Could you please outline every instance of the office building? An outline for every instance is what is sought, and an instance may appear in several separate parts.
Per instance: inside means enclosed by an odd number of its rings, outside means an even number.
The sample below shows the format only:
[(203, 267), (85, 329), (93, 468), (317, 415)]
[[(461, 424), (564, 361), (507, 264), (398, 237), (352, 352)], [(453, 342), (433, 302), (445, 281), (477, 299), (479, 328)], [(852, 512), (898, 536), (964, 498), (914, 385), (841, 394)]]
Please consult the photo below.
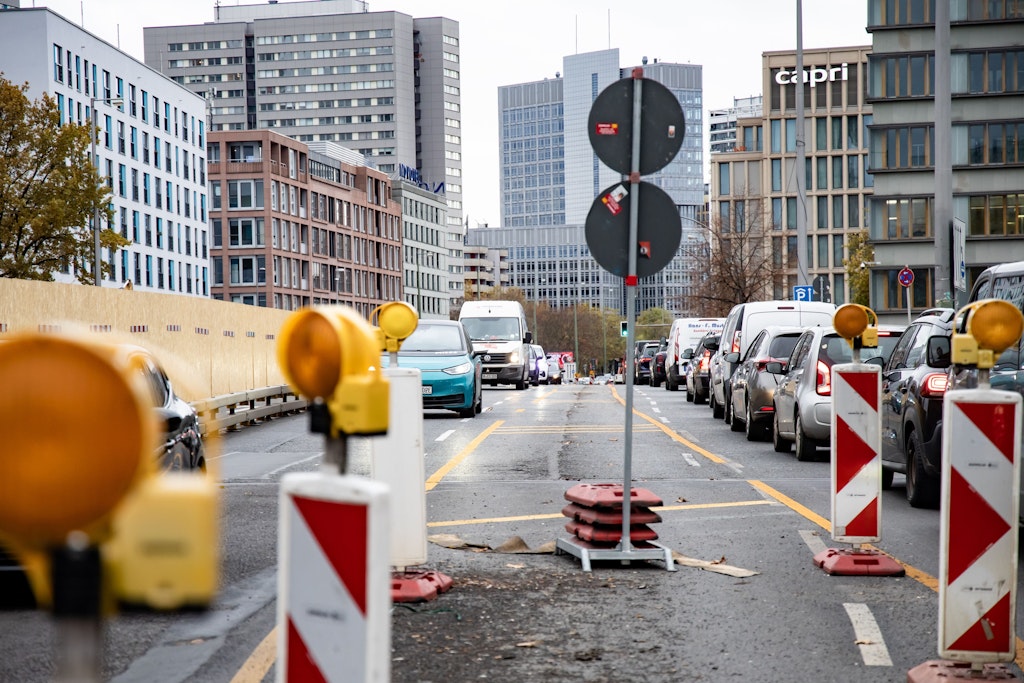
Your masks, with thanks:
[(334, 142), (364, 155), (368, 164), (390, 176), (424, 184), (444, 199), (449, 244), (460, 245), (464, 234), (462, 195), (461, 66), (458, 22), (442, 17), (418, 19), (396, 11), (370, 12), (361, 0), (305, 0), (242, 5), (217, 4), (214, 23), (144, 28), (145, 62), (184, 86), (210, 99), (212, 131), (271, 129), (306, 143)]
[[(403, 243), (404, 283), (405, 301), (417, 310), (420, 318), (450, 319), (451, 299), (463, 296), (462, 260), (449, 257), (448, 233), (446, 229), (446, 206), (442, 197), (428, 189), (406, 181), (393, 180), (393, 196), (401, 206)], [(453, 294), (453, 284), (458, 286)]]
[[(872, 124), (872, 109), (865, 99), (869, 46), (810, 49), (803, 50), (804, 78), (796, 73), (796, 51), (765, 52), (761, 58), (764, 95), (760, 116), (737, 119), (735, 150), (711, 155), (710, 225), (721, 235), (761, 232), (765, 242), (760, 247), (773, 276), (760, 295), (765, 299), (791, 299), (798, 280), (798, 212), (803, 212), (806, 220), (806, 261), (809, 278), (816, 283), (819, 297), (825, 291), (837, 305), (849, 301), (845, 259), (848, 236), (867, 229), (866, 208), (874, 185), (867, 163), (869, 129)], [(800, 201), (797, 185), (797, 132), (795, 84), (804, 81), (804, 202)]]
[[(944, 170), (950, 181), (952, 215), (944, 220), (936, 216), (936, 150), (946, 136), (936, 131), (935, 3), (909, 3), (909, 7), (891, 0), (868, 0), (868, 27), (873, 45), (869, 64), (868, 99), (876, 113), (871, 132), (870, 166), (875, 178), (875, 194), (870, 206), (870, 235), (875, 251), (875, 264), (871, 265), (871, 306), (880, 314), (905, 311), (907, 293), (896, 277), (904, 265), (913, 269), (912, 309), (952, 303), (958, 266), (954, 261), (949, 281), (941, 284), (935, 282), (935, 264), (950, 257), (953, 245), (951, 223), (958, 223), (965, 229), (964, 286), (957, 301), (965, 304), (974, 277), (989, 265), (1024, 258), (1024, 7), (1018, 2), (950, 2), (950, 141), (950, 167)], [(948, 237), (949, 249), (935, 247), (935, 236)]]
[(212, 296), (216, 299), (288, 310), (316, 304), (349, 304), (368, 318), (376, 306), (403, 298), (402, 226), (400, 205), (393, 199), (390, 177), (365, 165), (358, 156), (331, 143), (318, 152), (291, 138), (266, 129), (251, 131), (216, 131), (209, 135), (210, 229), (212, 236)]
[[(587, 122), (593, 102), (606, 87), (631, 75), (632, 67), (621, 68), (617, 48), (563, 57), (562, 70), (549, 79), (499, 87), (499, 150), (501, 162), (501, 229), (522, 230), (522, 237), (509, 238), (523, 250), (510, 253), (511, 285), (525, 290), (527, 298), (557, 304), (558, 294), (546, 297), (541, 293), (554, 291), (544, 285), (545, 280), (562, 280), (558, 265), (544, 260), (547, 253), (566, 253), (558, 259), (576, 270), (565, 271), (569, 289), (586, 289), (592, 284), (580, 279), (596, 267), (582, 234), (591, 204), (601, 192), (621, 180), (621, 174), (601, 163), (590, 145)], [(681, 215), (683, 233), (700, 229), (697, 219), (702, 208), (703, 156), (702, 67), (698, 65), (674, 64), (643, 58), (644, 76), (665, 86), (679, 99), (685, 118), (685, 136), (679, 153), (665, 168), (644, 178), (669, 193)], [(688, 293), (689, 272), (677, 257), (663, 271), (641, 280), (638, 290), (637, 311), (657, 306), (677, 311)], [(537, 240), (530, 244), (530, 229), (552, 228), (534, 233)], [(581, 239), (571, 243), (546, 241), (577, 237)], [(482, 237), (475, 234), (469, 242), (477, 244)]]
[[(112, 254), (104, 248), (100, 258), (113, 266), (113, 280), (104, 279), (103, 286), (130, 286), (142, 290), (209, 296), (209, 245), (207, 222), (205, 100), (47, 8), (24, 8), (0, 10), (0, 70), (9, 81), (29, 83), (28, 97), (38, 99), (46, 92), (56, 101), (62, 122), (99, 126), (95, 160), (110, 192), (115, 224), (109, 226), (132, 243)], [(71, 270), (54, 274), (58, 281), (73, 282), (77, 279)]]
[(709, 134), (710, 154), (732, 151), (738, 146), (744, 148), (739, 151), (746, 151), (742, 140), (738, 144), (736, 139), (737, 121), (740, 118), (758, 117), (762, 114), (763, 100), (761, 95), (742, 98), (735, 98), (731, 107), (709, 111)]

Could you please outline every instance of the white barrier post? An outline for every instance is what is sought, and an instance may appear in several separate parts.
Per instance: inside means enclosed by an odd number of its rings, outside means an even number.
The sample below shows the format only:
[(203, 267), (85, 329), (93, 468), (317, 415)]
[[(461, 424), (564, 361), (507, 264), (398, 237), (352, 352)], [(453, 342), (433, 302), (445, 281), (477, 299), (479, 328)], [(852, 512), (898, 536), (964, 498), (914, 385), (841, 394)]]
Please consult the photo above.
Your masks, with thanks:
[(278, 659), (276, 667), (277, 683), (303, 683), (320, 679), (329, 683), (386, 683), (390, 680), (391, 638), (388, 550), (388, 486), (362, 477), (317, 473), (291, 473), (283, 476), (279, 500)]
[(830, 574), (901, 576), (905, 574), (903, 566), (884, 553), (860, 545), (881, 540), (881, 367), (860, 362), (860, 348), (877, 346), (877, 327), (869, 326), (870, 318), (878, 319), (872, 310), (856, 304), (844, 304), (834, 314), (834, 327), (851, 345), (853, 362), (831, 366), (832, 408), (830, 431), (831, 461), (831, 531), (834, 541), (855, 544), (852, 549), (829, 548), (814, 556), (814, 564)]
[(389, 425), (393, 425), (386, 435), (369, 437), (371, 477), (388, 485), (391, 492), (390, 561), (393, 568), (391, 587), (393, 602), (415, 602), (433, 599), (453, 585), (450, 578), (436, 571), (407, 569), (427, 562), (427, 539), (424, 458), (422, 386), (421, 371), (413, 368), (389, 367), (383, 371), (390, 383)]

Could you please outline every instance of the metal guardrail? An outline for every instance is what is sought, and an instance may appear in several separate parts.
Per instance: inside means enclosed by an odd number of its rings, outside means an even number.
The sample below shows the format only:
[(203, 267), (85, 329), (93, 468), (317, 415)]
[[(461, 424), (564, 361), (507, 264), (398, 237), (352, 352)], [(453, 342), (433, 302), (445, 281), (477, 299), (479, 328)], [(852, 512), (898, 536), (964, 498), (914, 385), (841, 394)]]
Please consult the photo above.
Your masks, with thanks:
[(233, 393), (193, 402), (191, 404), (200, 416), (200, 433), (205, 436), (212, 431), (225, 429), (232, 430), (241, 425), (250, 425), (267, 418), (304, 410), (308, 405), (308, 401), (295, 395), (287, 385), (279, 385)]

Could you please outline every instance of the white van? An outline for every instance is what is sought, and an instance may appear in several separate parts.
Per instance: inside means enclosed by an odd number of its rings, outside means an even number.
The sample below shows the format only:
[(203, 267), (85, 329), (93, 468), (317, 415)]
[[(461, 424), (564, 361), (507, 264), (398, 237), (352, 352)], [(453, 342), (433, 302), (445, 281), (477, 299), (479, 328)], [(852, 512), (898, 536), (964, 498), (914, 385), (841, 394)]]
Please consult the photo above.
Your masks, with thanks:
[(723, 356), (736, 351), (742, 360), (751, 342), (763, 328), (770, 325), (806, 327), (832, 325), (836, 307), (833, 303), (779, 300), (737, 304), (732, 308), (725, 320), (718, 350), (712, 355), (710, 374), (711, 383), (709, 398), (714, 417), (723, 418), (726, 414), (725, 408), (730, 402), (730, 380), (738, 364), (726, 362)]
[(685, 365), (690, 362), (688, 358), (683, 358), (683, 352), (687, 349), (694, 349), (706, 334), (712, 332), (720, 333), (724, 325), (725, 318), (681, 318), (673, 321), (667, 341), (667, 354), (665, 363), (666, 381), (666, 388), (671, 391), (677, 391), (684, 380)]
[(519, 391), (531, 385), (529, 364), (532, 333), (528, 330), (524, 308), (518, 301), (497, 300), (493, 301), (466, 301), (462, 306), (459, 318), (472, 340), (474, 353), (481, 356), (483, 368), (481, 380), (484, 385), (513, 384)]

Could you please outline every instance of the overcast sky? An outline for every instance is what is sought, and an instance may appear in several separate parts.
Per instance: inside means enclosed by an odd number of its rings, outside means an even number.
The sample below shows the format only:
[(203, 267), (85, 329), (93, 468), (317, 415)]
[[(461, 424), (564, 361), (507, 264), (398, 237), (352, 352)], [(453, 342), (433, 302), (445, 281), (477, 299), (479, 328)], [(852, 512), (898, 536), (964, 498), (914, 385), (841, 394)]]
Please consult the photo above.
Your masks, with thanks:
[[(638, 66), (644, 56), (666, 62), (699, 64), (703, 66), (706, 147), (707, 110), (731, 106), (733, 98), (761, 94), (761, 52), (796, 49), (796, 0), (649, 0), (608, 3), (595, 0), (370, 0), (369, 11), (400, 11), (416, 17), (444, 16), (460, 22), (462, 95), (464, 211), (473, 226), (484, 222), (496, 227), (500, 222), (497, 87), (538, 80), (562, 71), (563, 56), (618, 47), (621, 67)], [(214, 0), (22, 0), (22, 7), (47, 6), (75, 23), (83, 23), (86, 29), (143, 61), (143, 27), (210, 22), (214, 16)], [(867, 7), (865, 0), (803, 0), (803, 48), (871, 45), (871, 37), (865, 30)], [(257, 3), (222, 0), (221, 6)], [(710, 165), (705, 155), (705, 174)]]

